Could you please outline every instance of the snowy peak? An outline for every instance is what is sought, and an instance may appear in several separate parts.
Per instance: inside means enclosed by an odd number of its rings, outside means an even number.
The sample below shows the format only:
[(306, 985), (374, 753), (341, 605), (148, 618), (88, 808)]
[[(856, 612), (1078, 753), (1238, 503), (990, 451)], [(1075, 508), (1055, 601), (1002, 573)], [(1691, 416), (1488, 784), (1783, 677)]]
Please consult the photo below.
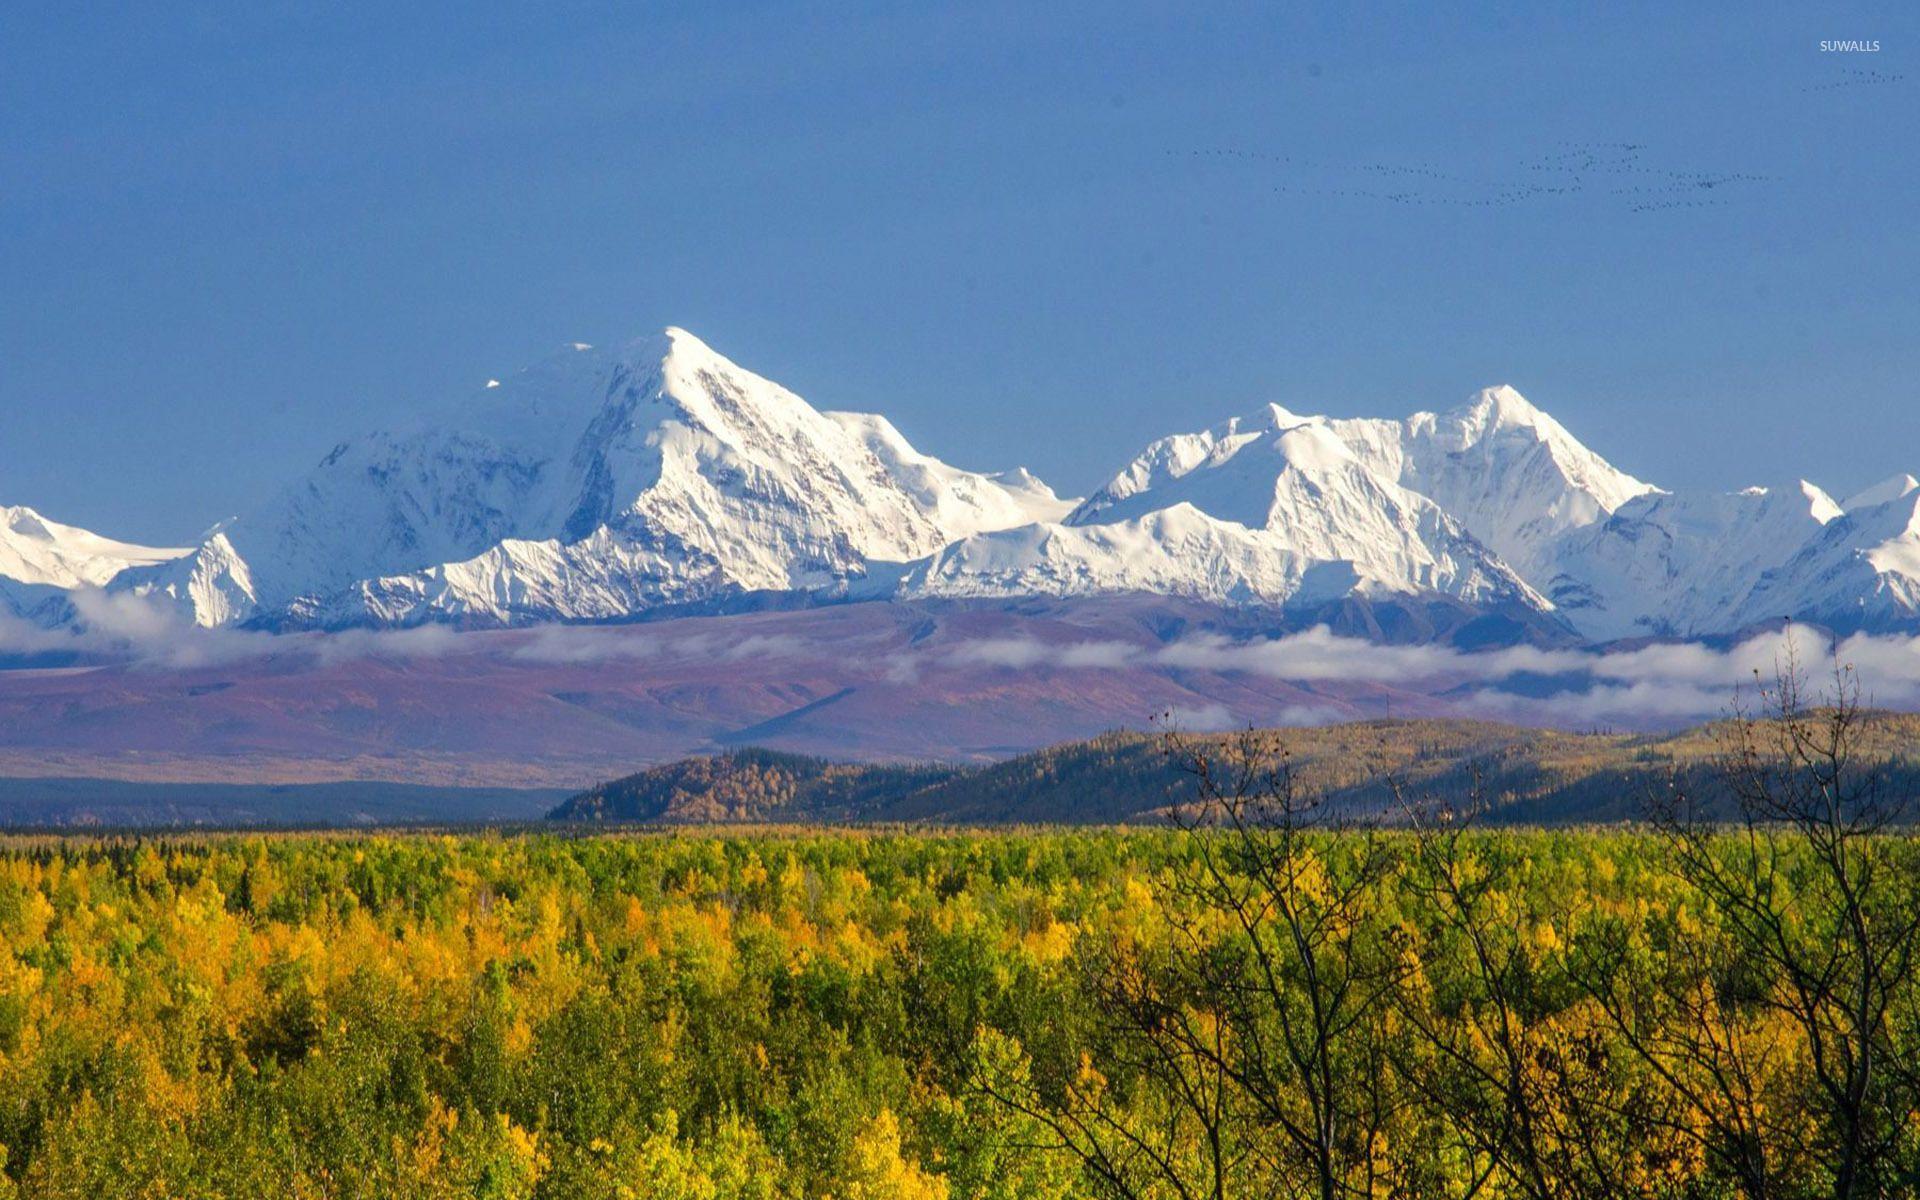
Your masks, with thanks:
[(0, 506), (0, 577), (25, 585), (66, 589), (101, 586), (130, 566), (158, 563), (187, 554), (185, 549), (158, 548), (117, 541), (81, 528), (54, 522), (25, 506)]
[(0, 506), (0, 617), (18, 616), (55, 624), (70, 615), (69, 592), (103, 586), (122, 572), (164, 562), (187, 553), (184, 549), (156, 548), (118, 541), (81, 528), (56, 522), (25, 506)]
[[(1219, 464), (1233, 457), (1239, 449), (1263, 435), (1289, 429), (1308, 420), (1277, 404), (1269, 404), (1245, 417), (1238, 417), (1199, 432), (1169, 436), (1150, 443), (1130, 464), (1071, 511), (1064, 522), (1075, 525), (1114, 519), (1125, 504), (1144, 493), (1164, 488), (1202, 466)], [(1130, 511), (1147, 511), (1152, 505), (1135, 504)]]
[(1788, 617), (1825, 624), (1844, 631), (1910, 630), (1920, 623), (1920, 489), (1909, 489), (1877, 503), (1854, 508), (1828, 522), (1777, 569), (1764, 574), (1734, 614), (1737, 624), (1752, 624)]
[(677, 327), (610, 347), (573, 343), (404, 427), (347, 439), (268, 502), (221, 525), (190, 553), (118, 543), (19, 509), (0, 509), (0, 609), (55, 620), (65, 591), (102, 585), (174, 604), (202, 624), (276, 628), (451, 621), (476, 624), (621, 619), (670, 607), (730, 608), (764, 598), (1064, 596), (1140, 592), (1316, 612), (1353, 602), (1498, 616), (1525, 629), (1598, 639), (1726, 633), (1786, 614), (1847, 628), (1920, 628), (1920, 480), (1901, 474), (1839, 503), (1805, 480), (1732, 492), (1658, 490), (1614, 467), (1511, 386), (1484, 388), (1456, 407), (1398, 418), (1325, 418), (1273, 403), (1207, 428), (1156, 439), (1081, 503), (1063, 499), (1027, 471), (969, 472), (919, 450), (883, 415), (822, 410)]
[(1754, 584), (1789, 560), (1801, 546), (1842, 515), (1839, 507), (1821, 488), (1802, 480), (1783, 485), (1722, 493), (1705, 491), (1649, 492), (1626, 502), (1606, 521), (1575, 531), (1557, 543), (1544, 585), (1563, 617), (1588, 637), (1598, 639), (1648, 635), (1680, 636), (1729, 631)]
[[(1844, 514), (1844, 507), (1836, 501), (1825, 491), (1805, 479), (1797, 481), (1789, 490), (1790, 494), (1797, 494), (1805, 504), (1809, 516), (1819, 524), (1824, 525)], [(1767, 489), (1751, 489), (1765, 494)]]
[(1840, 506), (1847, 511), (1876, 507), (1903, 498), (1920, 489), (1920, 480), (1909, 474), (1901, 473), (1846, 498)]
[(1022, 466), (990, 475), (969, 473), (916, 450), (887, 418), (876, 414), (830, 412), (822, 414), (851, 435), (880, 462), (890, 477), (901, 486), (948, 540), (986, 531), (1025, 524), (1059, 520), (1075, 507), (1075, 501), (1062, 499)]
[(131, 567), (115, 576), (107, 585), (109, 591), (125, 592), (167, 602), (199, 626), (212, 627), (238, 624), (253, 618), (261, 609), (249, 565), (234, 548), (223, 529), (217, 527), (200, 546), (176, 559)]
[(821, 413), (788, 389), (738, 366), (686, 330), (673, 328), (607, 350), (580, 343), (488, 386), (407, 429), (350, 439), (260, 509), (238, 517), (181, 564), (128, 579), (124, 584), (187, 606), (201, 623), (291, 624), (411, 621), (439, 616), (489, 623), (628, 615), (648, 608), (760, 591), (802, 591), (834, 586), (864, 574), (872, 563), (916, 559), (961, 536), (1059, 516), (1069, 505), (1024, 471), (999, 476), (964, 471), (917, 451), (882, 417)]
[(1554, 541), (1568, 532), (1595, 523), (1652, 487), (1615, 468), (1580, 442), (1559, 423), (1508, 386), (1482, 390), (1464, 405), (1440, 414), (1416, 413), (1403, 424), (1401, 482), (1435, 500), (1523, 574), (1539, 571)]
[(1206, 430), (1157, 440), (1058, 526), (1044, 525), (986, 534), (955, 544), (907, 572), (901, 592), (917, 596), (1064, 595), (1142, 591), (1281, 606), (1324, 603), (1348, 596), (1438, 594), (1473, 604), (1514, 603), (1540, 613), (1551, 607), (1438, 505), (1379, 470), (1376, 447), (1356, 443), (1342, 424), (1273, 406)]
[(1480, 390), (1464, 404), (1441, 415), (1418, 414), (1411, 420), (1431, 422), (1443, 441), (1451, 443), (1448, 448), (1458, 450), (1477, 444), (1493, 433), (1522, 430), (1532, 433), (1541, 441), (1572, 441), (1571, 437), (1557, 421), (1535, 406), (1510, 385), (1504, 384)]
[(1418, 417), (1426, 417), (1443, 430), (1450, 430), (1456, 449), (1462, 449), (1498, 432), (1510, 430), (1527, 430), (1545, 442), (1559, 438), (1571, 438), (1564, 426), (1544, 413), (1507, 383), (1491, 388), (1480, 388), (1467, 402), (1437, 417), (1422, 412)]
[(650, 364), (657, 369), (658, 388), (654, 399), (737, 447), (745, 447), (757, 438), (778, 438), (823, 427), (823, 416), (791, 391), (725, 359), (696, 337), (672, 326), (656, 338), (644, 338), (630, 345), (621, 357), (638, 368)]
[[(1601, 520), (1626, 501), (1653, 489), (1608, 464), (1510, 386), (1483, 389), (1462, 405), (1443, 413), (1421, 412), (1402, 420), (1305, 418), (1277, 404), (1204, 431), (1157, 440), (1067, 518), (1068, 525), (1126, 519), (1183, 500), (1216, 517), (1262, 528), (1270, 522), (1270, 488), (1280, 462), (1302, 469), (1326, 469), (1332, 461), (1330, 448), (1298, 439), (1282, 450), (1286, 431), (1313, 427), (1315, 439), (1339, 441), (1362, 470), (1433, 502), (1472, 536), (1525, 575), (1543, 565), (1558, 537)], [(1251, 444), (1282, 451), (1278, 460), (1243, 454)]]

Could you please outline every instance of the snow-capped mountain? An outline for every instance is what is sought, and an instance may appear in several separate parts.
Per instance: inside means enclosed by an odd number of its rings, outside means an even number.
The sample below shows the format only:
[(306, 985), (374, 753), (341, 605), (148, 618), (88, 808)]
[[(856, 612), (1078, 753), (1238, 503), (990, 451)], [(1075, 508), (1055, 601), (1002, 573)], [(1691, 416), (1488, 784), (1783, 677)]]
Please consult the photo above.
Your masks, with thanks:
[(1061, 522), (981, 534), (956, 543), (907, 570), (898, 589), (908, 596), (1061, 595), (1145, 591), (1230, 602), (1318, 603), (1347, 596), (1432, 593), (1477, 604), (1516, 602), (1542, 612), (1551, 606), (1436, 503), (1368, 465), (1334, 423), (1273, 406), (1206, 431), (1159, 440)]
[(81, 528), (51, 521), (27, 506), (0, 506), (0, 611), (26, 616), (75, 589), (101, 586), (130, 567), (157, 564), (186, 555), (189, 550), (151, 547), (117, 541)]
[(1855, 629), (1920, 626), (1920, 482), (1904, 474), (1860, 493), (1844, 507), (1807, 481), (1731, 493), (1663, 492), (1615, 468), (1509, 386), (1483, 390), (1457, 409), (1394, 420), (1306, 418), (1274, 404), (1250, 417), (1155, 441), (1059, 524), (1008, 529), (960, 541), (904, 571), (896, 590), (906, 596), (1065, 595), (1143, 591), (1242, 603), (1314, 607), (1340, 595), (1439, 595), (1481, 606), (1516, 605), (1549, 615), (1587, 640), (1725, 633), (1786, 615)]
[(1729, 625), (1743, 626), (1789, 617), (1819, 623), (1845, 632), (1911, 630), (1920, 625), (1920, 482), (1901, 475), (1862, 494), (1869, 502), (1829, 521), (1780, 566), (1764, 574), (1736, 608)]
[[(1545, 549), (1570, 530), (1589, 525), (1651, 487), (1612, 467), (1509, 386), (1483, 389), (1463, 405), (1443, 413), (1419, 412), (1403, 420), (1311, 418), (1331, 431), (1370, 473), (1433, 501), (1507, 563), (1525, 572), (1538, 564)], [(1276, 405), (1250, 419), (1156, 441), (1108, 484), (1091, 495), (1068, 520), (1080, 525), (1104, 519), (1128, 498), (1184, 475), (1208, 460), (1221, 442), (1243, 437), (1252, 428), (1284, 429), (1309, 421)]]
[(1911, 474), (1901, 473), (1884, 480), (1848, 497), (1842, 504), (1842, 508), (1849, 512), (1862, 509), (1872, 508), (1903, 497), (1920, 489), (1920, 480)]
[(1244, 418), (1154, 441), (1082, 502), (1064, 501), (1028, 472), (971, 473), (917, 451), (884, 416), (820, 411), (677, 329), (608, 350), (577, 344), (406, 429), (350, 438), (261, 508), (221, 523), (191, 552), (128, 545), (47, 521), (27, 509), (0, 509), (0, 611), (51, 623), (74, 616), (73, 590), (101, 587), (148, 597), (200, 624), (290, 628), (445, 621), (481, 625), (630, 618), (671, 609), (883, 599), (1067, 597), (1135, 593), (1306, 613), (1397, 605), (1417, 637), (1489, 613), (1516, 635), (1589, 639), (1729, 633), (1786, 616), (1848, 628), (1920, 628), (1920, 481), (1903, 474), (1837, 503), (1810, 482), (1724, 493), (1659, 490), (1615, 468), (1509, 386), (1484, 389), (1454, 409), (1397, 419), (1306, 416), (1272, 404)]
[(1606, 520), (1575, 530), (1553, 543), (1539, 576), (1562, 617), (1591, 640), (1645, 635), (1678, 636), (1723, 632), (1736, 628), (1742, 604), (1764, 575), (1777, 569), (1828, 524), (1842, 516), (1842, 509), (1820, 488), (1803, 480), (1779, 487), (1755, 487), (1732, 493), (1648, 492), (1626, 501)]
[(1463, 405), (1443, 413), (1418, 412), (1402, 421), (1335, 421), (1344, 438), (1376, 469), (1437, 503), (1522, 575), (1535, 577), (1560, 538), (1604, 518), (1630, 500), (1655, 489), (1612, 466), (1509, 385), (1482, 390)]
[(860, 577), (870, 562), (907, 561), (982, 530), (1056, 517), (1069, 506), (1024, 471), (994, 477), (962, 471), (915, 451), (883, 417), (820, 413), (788, 390), (738, 367), (683, 330), (607, 351), (579, 345), (481, 392), (418, 428), (349, 440), (262, 509), (235, 519), (186, 559), (122, 576), (115, 586), (174, 600), (202, 623), (337, 624), (449, 618), (486, 623), (623, 616), (645, 609), (759, 591), (810, 591)]

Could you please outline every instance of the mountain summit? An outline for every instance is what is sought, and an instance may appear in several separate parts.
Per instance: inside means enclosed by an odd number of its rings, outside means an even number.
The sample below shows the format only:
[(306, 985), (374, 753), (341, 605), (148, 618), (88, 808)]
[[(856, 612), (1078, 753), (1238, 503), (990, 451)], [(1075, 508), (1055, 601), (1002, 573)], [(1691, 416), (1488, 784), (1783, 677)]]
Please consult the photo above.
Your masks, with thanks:
[(822, 411), (677, 327), (613, 348), (574, 344), (405, 428), (349, 438), (261, 507), (220, 524), (191, 552), (127, 546), (11, 508), (0, 526), (0, 606), (49, 624), (71, 616), (70, 592), (98, 586), (149, 598), (202, 625), (278, 629), (445, 622), (494, 626), (850, 599), (1009, 599), (1137, 593), (1264, 609), (1412, 638), (1472, 628), (1486, 615), (1491, 636), (1592, 640), (1729, 633), (1785, 616), (1851, 629), (1920, 628), (1920, 482), (1901, 474), (1839, 503), (1807, 481), (1729, 493), (1660, 490), (1616, 468), (1510, 386), (1485, 388), (1454, 408), (1395, 418), (1327, 418), (1271, 403), (1244, 417), (1153, 441), (1082, 502), (1063, 500), (1027, 471), (969, 472), (916, 449), (883, 415)]
[(1220, 601), (1299, 605), (1347, 598), (1433, 594), (1475, 605), (1514, 603), (1541, 613), (1552, 606), (1448, 512), (1377, 466), (1377, 447), (1354, 444), (1339, 423), (1270, 406), (1248, 417), (1155, 442), (1058, 525), (986, 532), (949, 547), (906, 574), (901, 590), (910, 595), (954, 597), (1149, 591)]
[(758, 592), (819, 590), (861, 576), (869, 561), (907, 561), (980, 530), (1056, 516), (1069, 506), (1024, 472), (994, 477), (963, 471), (915, 451), (882, 417), (819, 412), (789, 390), (739, 367), (684, 330), (674, 328), (609, 351), (579, 344), (481, 391), (417, 428), (346, 441), (260, 510), (232, 521), (188, 559), (124, 577), (118, 585), (184, 603), (202, 624), (334, 625), (448, 619), (489, 624), (625, 616), (644, 609)]
[(56, 522), (25, 506), (0, 506), (0, 615), (24, 616), (58, 611), (60, 599), (75, 589), (105, 586), (112, 578), (132, 567), (158, 564), (189, 554), (187, 549), (156, 548), (117, 541), (81, 528)]

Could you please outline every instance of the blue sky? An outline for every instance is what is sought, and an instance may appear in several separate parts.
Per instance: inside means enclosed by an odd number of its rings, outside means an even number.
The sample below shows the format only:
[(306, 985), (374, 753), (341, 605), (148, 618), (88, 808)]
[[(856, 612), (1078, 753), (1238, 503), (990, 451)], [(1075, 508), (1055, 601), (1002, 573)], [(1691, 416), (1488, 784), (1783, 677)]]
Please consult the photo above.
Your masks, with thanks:
[[(1260, 5), (943, 6), (178, 4), (121, 12), (21, 3), (0, 14), (0, 499), (120, 536), (177, 542), (252, 502), (354, 430), (399, 423), (573, 340), (603, 342), (678, 323), (821, 406), (885, 411), (923, 449), (972, 468), (1028, 464), (1066, 492), (1092, 488), (1147, 440), (1278, 400), (1298, 410), (1397, 415), (1510, 381), (1623, 468), (1662, 485), (1734, 486), (1806, 475), (1839, 494), (1920, 463), (1920, 16), (1912, 6), (1615, 6), (1602, 21), (1557, 6), (1440, 16), (1426, 6), (1305, 9)], [(1880, 53), (1821, 53), (1820, 40), (1879, 39)]]

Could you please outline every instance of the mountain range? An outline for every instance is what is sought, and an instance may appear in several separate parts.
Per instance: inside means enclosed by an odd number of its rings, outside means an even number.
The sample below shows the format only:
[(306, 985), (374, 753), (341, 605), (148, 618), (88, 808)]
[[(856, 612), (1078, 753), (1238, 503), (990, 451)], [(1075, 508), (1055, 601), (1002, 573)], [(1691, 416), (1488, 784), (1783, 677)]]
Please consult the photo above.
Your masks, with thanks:
[(405, 429), (350, 437), (262, 506), (219, 523), (190, 549), (135, 546), (47, 520), (28, 508), (0, 508), (0, 612), (49, 628), (85, 626), (92, 596), (139, 600), (196, 625), (282, 632), (445, 623), (473, 628), (604, 621), (850, 601), (1013, 601), (1141, 594), (1294, 614), (1365, 609), (1382, 627), (1473, 631), (1467, 641), (1569, 643), (1726, 635), (1789, 617), (1846, 632), (1920, 630), (1920, 481), (1904, 475), (1839, 502), (1804, 480), (1727, 493), (1654, 487), (1612, 466), (1510, 387), (1486, 388), (1456, 408), (1395, 419), (1332, 419), (1269, 405), (1249, 415), (1155, 441), (1084, 500), (1063, 499), (1022, 468), (986, 473), (959, 469), (914, 448), (883, 416), (822, 411), (676, 328), (610, 350), (576, 344)]

